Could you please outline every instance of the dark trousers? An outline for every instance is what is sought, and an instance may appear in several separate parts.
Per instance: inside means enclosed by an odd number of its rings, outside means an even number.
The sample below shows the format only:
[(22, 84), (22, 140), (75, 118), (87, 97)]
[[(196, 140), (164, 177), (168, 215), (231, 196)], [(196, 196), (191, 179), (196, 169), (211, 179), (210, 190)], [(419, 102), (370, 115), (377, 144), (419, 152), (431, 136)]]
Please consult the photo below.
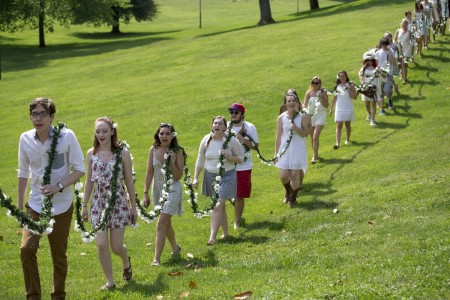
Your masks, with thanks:
[[(68, 267), (66, 251), (67, 251), (69, 231), (71, 225), (73, 209), (73, 205), (64, 213), (54, 216), (55, 221), (52, 233), (48, 235), (48, 239), (53, 263), (53, 286), (51, 296), (51, 300), (56, 300), (65, 299), (66, 295), (65, 290), (65, 283)], [(32, 234), (29, 230), (23, 229), (20, 249), (21, 251), (21, 259), (27, 297), (27, 299), (37, 300), (41, 300), (41, 289), (39, 272), (37, 260), (37, 253), (41, 236)], [(34, 220), (39, 220), (39, 214), (26, 205), (27, 209), (26, 212), (28, 216)]]

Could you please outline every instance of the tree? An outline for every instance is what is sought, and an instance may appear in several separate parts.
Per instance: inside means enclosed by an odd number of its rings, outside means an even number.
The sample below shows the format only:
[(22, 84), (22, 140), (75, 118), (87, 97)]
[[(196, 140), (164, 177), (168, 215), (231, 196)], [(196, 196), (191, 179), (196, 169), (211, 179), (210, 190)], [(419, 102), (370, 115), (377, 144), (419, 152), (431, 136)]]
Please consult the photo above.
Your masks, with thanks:
[(319, 8), (319, 4), (318, 0), (309, 0), (310, 4), (310, 10), (320, 9)]
[(259, 0), (260, 12), (260, 20), (258, 23), (259, 26), (264, 25), (272, 24), (276, 21), (272, 18), (270, 4), (270, 0)]

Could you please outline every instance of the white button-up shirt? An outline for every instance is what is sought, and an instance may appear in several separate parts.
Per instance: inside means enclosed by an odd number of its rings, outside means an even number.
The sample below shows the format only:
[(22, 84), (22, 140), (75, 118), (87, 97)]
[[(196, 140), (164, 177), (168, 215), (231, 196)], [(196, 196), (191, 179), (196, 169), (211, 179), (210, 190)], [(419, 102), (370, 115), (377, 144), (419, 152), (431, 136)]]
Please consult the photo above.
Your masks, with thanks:
[[(18, 178), (31, 178), (31, 190), (29, 196), (28, 205), (35, 211), (40, 213), (42, 209), (42, 205), (44, 197), (40, 189), (43, 183), (43, 179), (45, 168), (48, 164), (51, 145), (53, 138), (53, 126), (50, 131), (49, 138), (42, 144), (37, 137), (35, 128), (22, 134), (19, 142), (18, 161), (19, 165), (18, 170)], [(52, 165), (50, 184), (55, 185), (69, 175), (73, 169), (85, 173), (84, 157), (81, 148), (73, 131), (64, 127), (60, 132), (56, 148), (56, 153)], [(71, 187), (66, 187), (63, 192), (54, 194), (52, 200), (54, 211), (53, 215), (58, 215), (67, 211), (71, 207), (73, 195)]]

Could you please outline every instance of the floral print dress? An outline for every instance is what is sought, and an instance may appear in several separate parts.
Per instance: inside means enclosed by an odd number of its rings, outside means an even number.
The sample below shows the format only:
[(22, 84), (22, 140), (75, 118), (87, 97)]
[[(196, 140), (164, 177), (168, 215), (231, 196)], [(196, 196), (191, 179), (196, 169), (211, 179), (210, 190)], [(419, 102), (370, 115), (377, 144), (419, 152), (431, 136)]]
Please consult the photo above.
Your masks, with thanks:
[[(93, 227), (100, 223), (105, 206), (111, 198), (111, 179), (113, 175), (113, 170), (116, 163), (116, 154), (109, 162), (104, 163), (96, 153), (92, 158), (92, 174), (91, 179), (95, 184), (90, 212), (91, 214), (91, 223)], [(130, 218), (128, 202), (128, 196), (124, 188), (123, 163), (119, 163), (120, 170), (116, 180), (118, 180), (117, 189), (118, 196), (109, 222), (107, 226), (109, 228), (123, 228), (129, 224)]]

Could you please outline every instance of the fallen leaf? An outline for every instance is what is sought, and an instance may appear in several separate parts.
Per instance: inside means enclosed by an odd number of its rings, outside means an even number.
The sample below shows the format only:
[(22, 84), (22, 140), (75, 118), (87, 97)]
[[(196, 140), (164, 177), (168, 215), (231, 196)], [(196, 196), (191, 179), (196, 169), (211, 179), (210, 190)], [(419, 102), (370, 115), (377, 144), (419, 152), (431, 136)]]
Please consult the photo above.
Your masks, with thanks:
[(157, 294), (156, 299), (159, 300), (163, 299), (163, 296), (162, 295), (158, 295)]
[(247, 291), (234, 295), (232, 299), (248, 299), (252, 294), (252, 292), (250, 291)]
[(187, 253), (187, 257), (193, 259), (194, 257), (194, 255), (190, 253)]
[(373, 222), (372, 221), (368, 221), (369, 226), (370, 225), (373, 225)]
[(197, 285), (196, 282), (192, 281), (189, 282), (189, 287), (193, 289), (196, 288)]
[(184, 274), (182, 272), (178, 271), (174, 272), (169, 272), (168, 275), (171, 276), (178, 276)]
[(79, 256), (85, 256), (87, 254), (83, 252), (79, 254), (81, 255)]
[(182, 293), (180, 297), (181, 298), (188, 298), (190, 293), (189, 291), (186, 291)]
[(333, 212), (333, 213), (337, 214), (335, 213), (338, 213), (338, 209), (334, 209)]
[(0, 241), (3, 241), (3, 236), (0, 236)]
[(150, 247), (152, 243), (150, 242), (146, 244), (147, 248), (149, 245)]

